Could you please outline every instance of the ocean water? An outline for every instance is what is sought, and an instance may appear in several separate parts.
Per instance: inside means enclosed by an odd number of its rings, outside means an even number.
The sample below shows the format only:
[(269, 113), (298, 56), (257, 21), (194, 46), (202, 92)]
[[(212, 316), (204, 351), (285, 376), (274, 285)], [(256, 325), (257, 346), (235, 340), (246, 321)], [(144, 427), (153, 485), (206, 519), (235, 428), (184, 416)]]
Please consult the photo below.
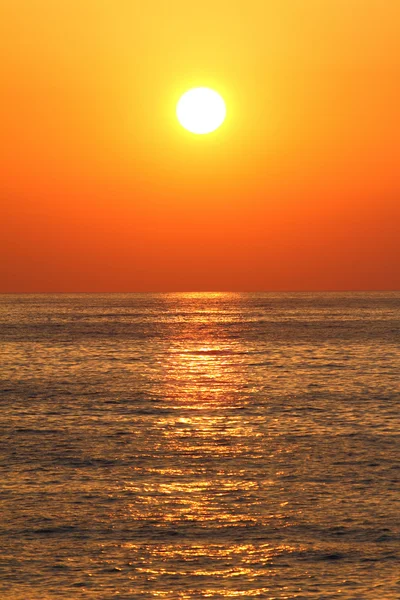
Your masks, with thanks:
[(339, 599), (394, 600), (400, 599), (400, 465), (399, 456), (400, 338), (400, 293), (284, 294), (220, 294), (26, 295), (0, 295), (1, 510), (0, 529), (0, 596), (2, 600), (161, 599)]

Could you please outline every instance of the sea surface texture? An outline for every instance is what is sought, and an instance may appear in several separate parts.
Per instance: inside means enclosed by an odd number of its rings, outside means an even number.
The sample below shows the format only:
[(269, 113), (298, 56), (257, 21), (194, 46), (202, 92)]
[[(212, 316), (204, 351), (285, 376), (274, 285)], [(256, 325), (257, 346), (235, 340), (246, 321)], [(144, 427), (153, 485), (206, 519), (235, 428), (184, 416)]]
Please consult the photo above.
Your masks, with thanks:
[(52, 295), (0, 295), (1, 443), (0, 596), (2, 600), (217, 599), (236, 598), (398, 600), (400, 596), (399, 410), (400, 382), (400, 293), (258, 294), (202, 294)]

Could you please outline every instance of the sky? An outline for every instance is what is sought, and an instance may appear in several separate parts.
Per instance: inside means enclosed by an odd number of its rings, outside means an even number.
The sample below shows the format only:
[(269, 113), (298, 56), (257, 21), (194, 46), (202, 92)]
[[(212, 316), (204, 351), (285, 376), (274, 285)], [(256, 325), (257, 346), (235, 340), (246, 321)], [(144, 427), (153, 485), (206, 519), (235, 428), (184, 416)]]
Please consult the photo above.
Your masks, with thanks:
[[(145, 0), (0, 0), (0, 189), (0, 292), (74, 292), (400, 290), (400, 2), (374, 0)], [(224, 96), (228, 117), (220, 129), (202, 137), (185, 131), (176, 120), (175, 107), (182, 93), (195, 86), (209, 86)]]

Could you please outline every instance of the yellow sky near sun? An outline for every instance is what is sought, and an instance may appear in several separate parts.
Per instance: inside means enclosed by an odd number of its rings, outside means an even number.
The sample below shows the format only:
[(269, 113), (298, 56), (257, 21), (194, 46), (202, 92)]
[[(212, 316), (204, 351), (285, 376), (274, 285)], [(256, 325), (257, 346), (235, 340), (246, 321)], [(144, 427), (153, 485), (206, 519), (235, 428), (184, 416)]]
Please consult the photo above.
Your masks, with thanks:
[[(349, 254), (364, 274), (358, 285), (367, 286), (374, 239), (388, 240), (371, 275), (371, 286), (395, 286), (394, 258), (398, 249), (393, 223), (398, 214), (400, 135), (398, 108), (400, 104), (400, 3), (374, 0), (204, 0), (199, 4), (181, 0), (2, 0), (0, 7), (1, 96), (0, 117), (3, 142), (1, 152), (3, 254), (9, 256), (3, 276), (5, 290), (28, 288), (89, 289), (218, 289), (218, 281), (223, 289), (277, 289), (329, 287), (326, 265), (334, 270), (332, 287), (349, 287), (351, 280), (347, 265)], [(175, 117), (175, 104), (183, 92), (200, 84), (215, 88), (224, 96), (228, 111), (226, 123), (217, 133), (200, 140), (181, 129)], [(66, 281), (56, 273), (61, 264)], [(380, 231), (373, 230), (378, 215)], [(310, 261), (320, 251), (322, 259)]]

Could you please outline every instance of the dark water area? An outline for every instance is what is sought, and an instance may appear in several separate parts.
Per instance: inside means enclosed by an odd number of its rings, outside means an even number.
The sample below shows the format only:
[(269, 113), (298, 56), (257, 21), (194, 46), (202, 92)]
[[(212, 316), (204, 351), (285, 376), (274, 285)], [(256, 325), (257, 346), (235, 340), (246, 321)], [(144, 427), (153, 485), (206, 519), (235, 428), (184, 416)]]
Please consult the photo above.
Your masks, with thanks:
[(398, 600), (400, 596), (400, 511), (399, 410), (400, 388), (400, 293), (258, 294), (0, 295), (0, 453), (1, 457), (0, 596), (3, 600), (160, 599), (334, 599)]

